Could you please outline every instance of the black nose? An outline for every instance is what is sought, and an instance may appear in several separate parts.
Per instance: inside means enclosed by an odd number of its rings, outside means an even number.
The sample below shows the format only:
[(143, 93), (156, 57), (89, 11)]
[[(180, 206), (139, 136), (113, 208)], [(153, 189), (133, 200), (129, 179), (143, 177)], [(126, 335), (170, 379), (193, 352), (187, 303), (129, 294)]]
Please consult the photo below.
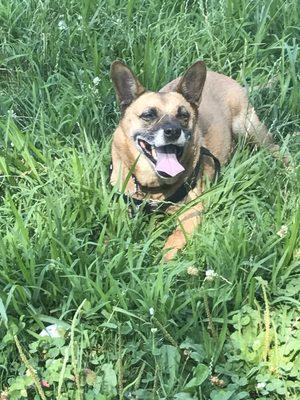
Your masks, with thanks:
[(179, 138), (181, 134), (181, 128), (173, 127), (167, 127), (165, 128), (164, 129), (164, 134), (166, 138), (175, 140)]

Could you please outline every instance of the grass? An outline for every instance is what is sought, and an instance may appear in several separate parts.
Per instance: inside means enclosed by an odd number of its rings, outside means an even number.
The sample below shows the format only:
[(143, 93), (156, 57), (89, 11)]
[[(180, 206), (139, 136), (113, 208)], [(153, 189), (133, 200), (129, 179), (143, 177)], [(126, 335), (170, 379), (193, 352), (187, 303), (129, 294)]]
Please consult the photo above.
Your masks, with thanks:
[[(299, 198), (300, 123), (299, 78), (299, 8), (296, 0), (248, 1), (136, 1), (98, 0), (76, 1), (2, 0), (0, 7), (0, 265), (0, 350), (0, 399), (7, 390), (11, 399), (128, 399), (284, 399), (297, 400), (300, 391), (299, 316), (300, 217)], [(155, 90), (180, 74), (195, 60), (204, 58), (208, 68), (231, 76), (247, 87), (252, 103), (292, 161), (288, 169), (263, 150), (257, 151), (239, 143), (231, 161), (223, 170), (221, 179), (202, 196), (206, 206), (205, 218), (194, 237), (174, 261), (164, 266), (161, 260), (163, 243), (175, 222), (174, 217), (136, 215), (131, 218), (122, 199), (116, 199), (108, 183), (109, 152), (111, 135), (118, 121), (119, 113), (109, 76), (109, 66), (114, 59), (124, 60), (135, 71), (146, 86)], [(40, 338), (38, 334), (46, 326), (58, 322), (66, 332), (63, 339)], [(37, 387), (45, 379), (50, 387)]]

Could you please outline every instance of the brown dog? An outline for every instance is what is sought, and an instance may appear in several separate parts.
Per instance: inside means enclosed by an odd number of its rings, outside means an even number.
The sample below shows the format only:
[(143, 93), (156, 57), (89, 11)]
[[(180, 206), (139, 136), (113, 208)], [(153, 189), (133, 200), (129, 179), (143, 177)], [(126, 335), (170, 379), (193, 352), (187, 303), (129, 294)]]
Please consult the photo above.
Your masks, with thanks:
[[(111, 66), (111, 75), (122, 110), (121, 120), (113, 135), (111, 183), (137, 201), (146, 200), (157, 206), (164, 204), (164, 209), (173, 212), (181, 204), (197, 198), (204, 190), (204, 175), (213, 176), (214, 166), (218, 161), (223, 164), (228, 160), (233, 146), (233, 137), (239, 135), (246, 135), (257, 144), (268, 146), (272, 152), (278, 152), (278, 146), (274, 145), (271, 135), (258, 118), (246, 95), (245, 91), (237, 82), (226, 76), (206, 70), (204, 62), (198, 61), (187, 70), (183, 77), (175, 79), (158, 92), (152, 92), (145, 89), (127, 66), (116, 60)], [(178, 226), (165, 243), (165, 259), (170, 261), (185, 244), (187, 236), (193, 233), (200, 221), (202, 206), (200, 202), (180, 215)]]

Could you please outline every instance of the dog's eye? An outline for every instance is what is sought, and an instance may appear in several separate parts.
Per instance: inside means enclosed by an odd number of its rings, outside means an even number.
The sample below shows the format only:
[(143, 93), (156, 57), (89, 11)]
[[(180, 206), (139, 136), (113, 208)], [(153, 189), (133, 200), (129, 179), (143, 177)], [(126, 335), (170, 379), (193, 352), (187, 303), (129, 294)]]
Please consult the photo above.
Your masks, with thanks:
[(189, 113), (184, 106), (180, 106), (177, 111), (177, 118), (183, 119), (183, 120), (187, 121), (189, 119), (190, 115)]
[(146, 121), (150, 121), (156, 119), (157, 117), (157, 112), (155, 108), (150, 108), (152, 109), (149, 109), (143, 112), (139, 117), (144, 120)]

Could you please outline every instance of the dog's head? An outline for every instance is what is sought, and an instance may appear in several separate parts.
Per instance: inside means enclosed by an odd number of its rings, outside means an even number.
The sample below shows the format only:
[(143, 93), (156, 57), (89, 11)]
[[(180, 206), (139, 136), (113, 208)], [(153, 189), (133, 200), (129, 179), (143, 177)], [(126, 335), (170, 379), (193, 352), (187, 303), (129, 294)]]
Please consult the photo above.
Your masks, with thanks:
[(172, 91), (162, 92), (155, 92), (147, 91), (141, 84), (129, 68), (119, 61), (115, 61), (111, 68), (111, 75), (121, 107), (122, 115), (120, 126), (131, 148), (127, 150), (132, 153), (133, 159), (139, 156), (147, 171), (149, 164), (156, 177), (168, 184), (173, 183), (185, 170), (187, 164), (191, 162), (190, 158), (193, 157), (191, 150), (195, 144), (197, 113), (206, 76), (206, 68), (204, 62), (198, 61), (189, 68)]

